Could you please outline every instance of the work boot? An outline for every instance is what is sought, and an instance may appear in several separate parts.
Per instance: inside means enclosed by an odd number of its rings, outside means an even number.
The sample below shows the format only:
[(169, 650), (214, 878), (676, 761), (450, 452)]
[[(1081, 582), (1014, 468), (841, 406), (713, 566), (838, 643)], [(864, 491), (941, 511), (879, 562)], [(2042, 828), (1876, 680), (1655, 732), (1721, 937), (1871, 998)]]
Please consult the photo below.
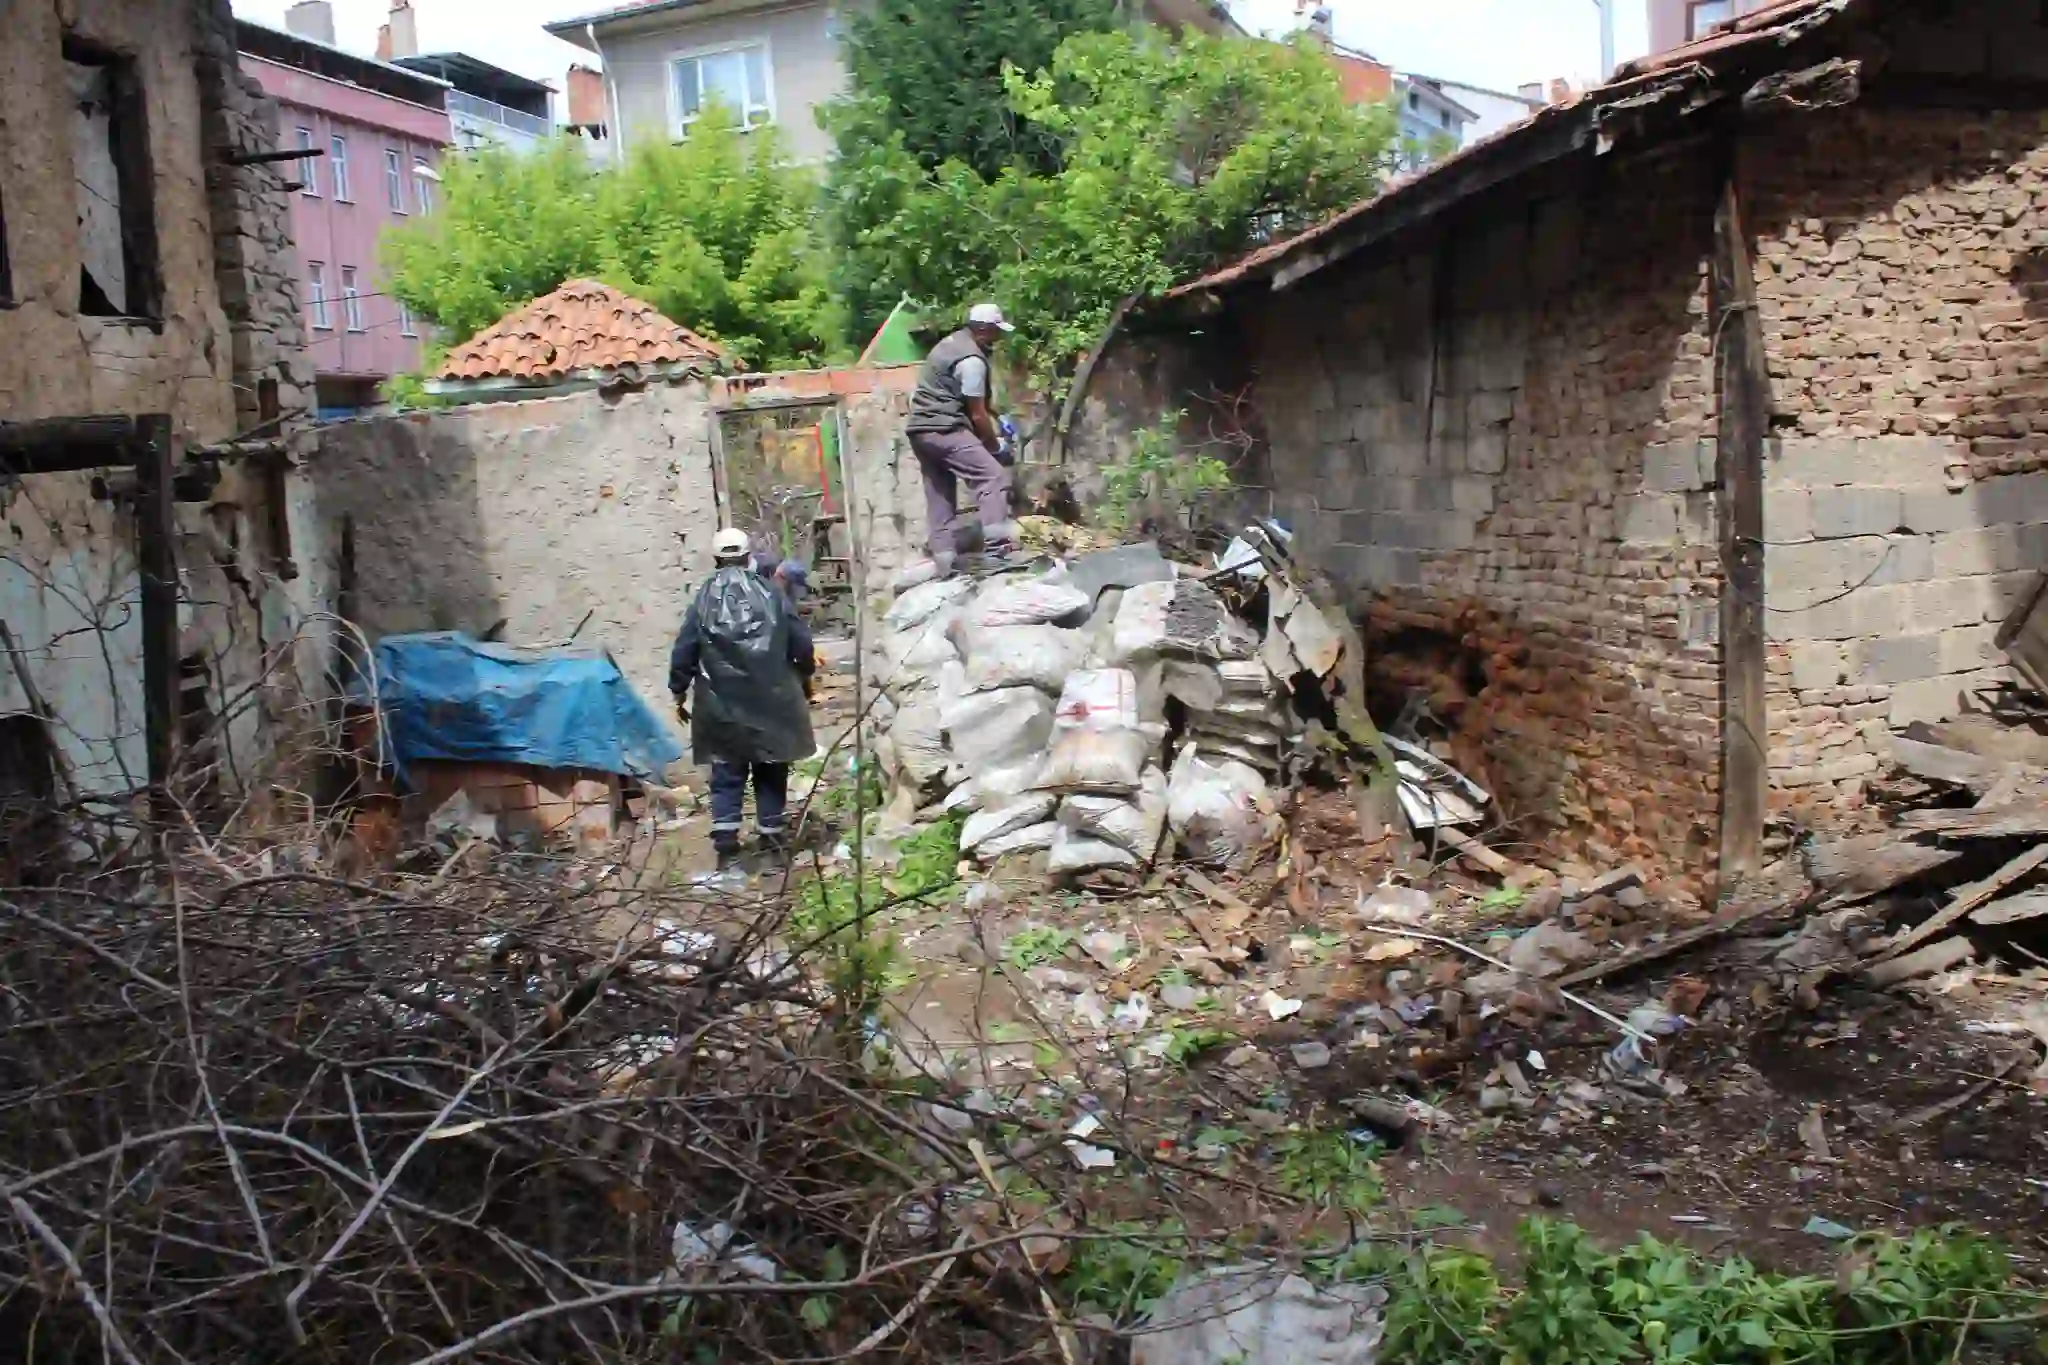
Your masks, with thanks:
[(765, 832), (758, 833), (757, 850), (761, 857), (773, 863), (779, 863), (787, 861), (791, 852), (791, 843), (785, 831)]

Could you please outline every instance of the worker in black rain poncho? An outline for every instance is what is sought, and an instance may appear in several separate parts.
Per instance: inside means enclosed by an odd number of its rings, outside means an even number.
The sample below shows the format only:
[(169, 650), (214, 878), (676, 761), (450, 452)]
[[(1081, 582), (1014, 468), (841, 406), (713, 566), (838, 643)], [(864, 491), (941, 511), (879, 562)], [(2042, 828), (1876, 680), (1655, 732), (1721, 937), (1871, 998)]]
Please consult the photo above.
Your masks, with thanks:
[[(711, 764), (712, 841), (724, 869), (739, 852), (746, 791), (750, 776), (754, 787), (756, 829), (762, 850), (776, 855), (787, 850), (786, 805), (790, 763), (811, 756), (815, 747), (808, 700), (815, 659), (810, 633), (783, 592), (754, 570), (747, 532), (726, 528), (714, 540), (715, 571), (690, 605), (672, 652), (669, 683), (680, 716), (689, 722), (694, 759)], [(693, 687), (697, 695), (694, 712), (688, 704)]]

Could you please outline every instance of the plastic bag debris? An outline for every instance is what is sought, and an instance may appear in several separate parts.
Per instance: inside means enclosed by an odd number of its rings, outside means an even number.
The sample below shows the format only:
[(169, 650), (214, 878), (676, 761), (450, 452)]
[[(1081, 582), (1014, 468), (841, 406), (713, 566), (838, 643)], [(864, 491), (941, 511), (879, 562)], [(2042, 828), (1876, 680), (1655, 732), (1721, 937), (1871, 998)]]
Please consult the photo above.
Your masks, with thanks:
[(977, 813), (969, 817), (962, 829), (960, 847), (963, 853), (973, 853), (983, 844), (1029, 826), (1044, 823), (1052, 814), (1057, 800), (1049, 794), (1033, 793)]
[(1357, 913), (1360, 918), (1370, 921), (1388, 922), (1411, 926), (1420, 926), (1430, 918), (1433, 910), (1433, 898), (1429, 892), (1420, 888), (1383, 885), (1366, 894), (1362, 894), (1358, 900)]
[(1236, 761), (1210, 762), (1191, 747), (1183, 749), (1170, 774), (1168, 792), (1168, 822), (1178, 839), (1182, 852), (1193, 861), (1226, 866), (1239, 865), (1278, 835), (1279, 822), (1270, 788), (1255, 769)]
[(996, 627), (974, 627), (965, 631), (966, 659), (965, 686), (971, 692), (1026, 685), (1057, 693), (1068, 675), (1078, 669), (1087, 651), (1085, 634), (1048, 625), (1023, 625)]
[(1128, 850), (1113, 843), (1090, 838), (1061, 823), (1051, 848), (1047, 869), (1049, 875), (1068, 875), (1104, 869), (1135, 870), (1140, 866), (1140, 859)]
[(478, 810), (465, 790), (456, 790), (427, 818), (426, 831), (428, 839), (437, 845), (452, 850), (472, 841), (496, 841), (499, 836), (498, 822), (495, 814)]
[(1207, 1270), (1185, 1279), (1153, 1306), (1143, 1330), (1132, 1339), (1131, 1365), (1280, 1365), (1375, 1365), (1384, 1334), (1383, 1318), (1388, 1289), (1381, 1283), (1336, 1283), (1323, 1289), (1274, 1265), (1250, 1265)]
[(968, 618), (973, 624), (984, 627), (1038, 624), (1083, 617), (1090, 609), (1091, 597), (1073, 587), (1041, 579), (1001, 584), (982, 591), (969, 608)]
[(1055, 712), (1055, 722), (1060, 728), (1135, 729), (1139, 723), (1138, 684), (1133, 672), (1126, 669), (1077, 670), (1064, 680)]
[(925, 622), (947, 607), (973, 592), (975, 585), (974, 580), (967, 578), (955, 578), (922, 583), (903, 592), (884, 614), (884, 623), (892, 631), (906, 631)]
[(1126, 590), (1119, 603), (1108, 654), (1112, 663), (1123, 664), (1147, 655), (1168, 652), (1211, 659), (1248, 659), (1257, 651), (1259, 643), (1252, 631), (1228, 612), (1212, 590), (1194, 580), (1179, 579), (1168, 582), (1141, 583)]
[(1056, 822), (1047, 821), (1028, 826), (985, 841), (975, 849), (975, 855), (986, 862), (1012, 853), (1041, 851), (1051, 848), (1061, 828)]
[(1035, 687), (1010, 687), (965, 695), (944, 708), (940, 716), (954, 759), (971, 773), (1025, 763), (1044, 755), (1054, 727), (1054, 706), (1051, 698)]
[(898, 772), (916, 787), (926, 786), (944, 773), (949, 761), (938, 704), (935, 699), (925, 699), (905, 706), (898, 713), (889, 731), (895, 765)]
[(1089, 838), (1109, 842), (1149, 862), (1159, 847), (1167, 812), (1167, 782), (1164, 772), (1154, 764), (1145, 766), (1136, 792), (1130, 799), (1086, 794), (1069, 795), (1060, 804), (1058, 818), (1062, 824)]
[(1137, 791), (1147, 762), (1161, 737), (1142, 728), (1120, 729), (1071, 728), (1057, 732), (1037, 786), (1051, 791), (1126, 794)]
[(747, 1243), (735, 1243), (736, 1231), (729, 1223), (716, 1223), (702, 1233), (688, 1223), (679, 1221), (673, 1231), (671, 1248), (674, 1271), (685, 1278), (698, 1278), (703, 1270), (716, 1266), (723, 1278), (741, 1278), (773, 1283), (778, 1279), (778, 1267)]
[(1583, 935), (1566, 929), (1555, 921), (1545, 921), (1515, 939), (1506, 955), (1506, 960), (1513, 969), (1529, 976), (1546, 978), (1559, 975), (1571, 966), (1589, 959), (1596, 954), (1595, 946)]

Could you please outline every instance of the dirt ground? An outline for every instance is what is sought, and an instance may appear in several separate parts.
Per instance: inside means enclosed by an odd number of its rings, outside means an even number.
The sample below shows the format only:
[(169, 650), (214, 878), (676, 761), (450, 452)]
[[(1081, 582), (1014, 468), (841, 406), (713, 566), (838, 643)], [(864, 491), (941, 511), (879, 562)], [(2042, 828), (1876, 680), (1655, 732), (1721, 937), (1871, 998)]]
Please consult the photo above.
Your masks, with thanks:
[[(2048, 1095), (2035, 1087), (2041, 1044), (2017, 1019), (2048, 997), (2040, 980), (1954, 978), (1913, 989), (1873, 990), (1847, 974), (1786, 973), (1772, 958), (1794, 939), (1805, 917), (1790, 903), (1736, 934), (1585, 989), (1584, 999), (1615, 1017), (1663, 1001), (1686, 1021), (1655, 1048), (1653, 1081), (1625, 1086), (1603, 1065), (1621, 1032), (1586, 1008), (1541, 989), (1484, 1004), (1472, 981), (1487, 965), (1433, 944), (1388, 948), (1391, 935), (1360, 929), (1356, 901), (1390, 870), (1377, 850), (1361, 848), (1341, 793), (1310, 793), (1294, 813), (1285, 866), (1220, 881), (1249, 914), (1228, 931), (1229, 914), (1168, 870), (1137, 889), (1103, 893), (1052, 885), (1027, 862), (993, 870), (1000, 901), (967, 910), (961, 893), (891, 912), (910, 970), (884, 1022), (905, 1072), (937, 1071), (1043, 1115), (1114, 1114), (1126, 1145), (1202, 1162), (1202, 1132), (1236, 1124), (1252, 1136), (1230, 1160), (1257, 1166), (1286, 1126), (1364, 1129), (1347, 1099), (1423, 1100), (1432, 1116), (1379, 1160), (1390, 1216), (1456, 1208), (1475, 1243), (1505, 1250), (1518, 1220), (1537, 1211), (1572, 1218), (1607, 1242), (1646, 1233), (1786, 1269), (1824, 1271), (1836, 1262), (1841, 1234), (1960, 1222), (2001, 1239), (2036, 1274), (2048, 1263)], [(1425, 866), (1411, 880), (1432, 897), (1420, 930), (1502, 952), (1545, 915), (1486, 899), (1497, 879)], [(1649, 888), (1630, 905), (1581, 903), (1565, 916), (1603, 958), (1698, 922), (1703, 912), (1682, 893)], [(674, 878), (709, 862), (697, 814), (663, 836), (654, 866)], [(827, 692), (825, 734), (851, 712), (842, 684)], [(1207, 1030), (1214, 1036), (1183, 1063), (1169, 1050)], [(1050, 951), (1026, 961), (1019, 934)]]

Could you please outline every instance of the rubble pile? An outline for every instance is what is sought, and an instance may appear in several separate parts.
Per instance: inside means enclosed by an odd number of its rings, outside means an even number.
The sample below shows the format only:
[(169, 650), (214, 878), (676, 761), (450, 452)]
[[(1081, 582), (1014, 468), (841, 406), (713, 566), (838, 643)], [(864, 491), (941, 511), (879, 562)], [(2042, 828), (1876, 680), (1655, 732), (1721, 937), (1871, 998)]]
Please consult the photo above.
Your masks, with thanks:
[(1180, 857), (1205, 865), (1243, 867), (1278, 836), (1279, 820), (1274, 787), (1305, 728), (1288, 705), (1288, 686), (1302, 663), (1283, 633), (1289, 620), (1307, 620), (1315, 609), (1287, 588), (1288, 615), (1264, 637), (1196, 574), (1145, 545), (1095, 552), (1044, 568), (918, 583), (896, 594), (862, 665), (884, 698), (876, 706), (877, 759), (893, 790), (883, 826), (898, 828), (953, 812), (965, 813), (961, 851), (986, 864), (1008, 855), (1045, 854), (1047, 872), (1064, 876), (1145, 869), (1161, 856), (1169, 830)]

